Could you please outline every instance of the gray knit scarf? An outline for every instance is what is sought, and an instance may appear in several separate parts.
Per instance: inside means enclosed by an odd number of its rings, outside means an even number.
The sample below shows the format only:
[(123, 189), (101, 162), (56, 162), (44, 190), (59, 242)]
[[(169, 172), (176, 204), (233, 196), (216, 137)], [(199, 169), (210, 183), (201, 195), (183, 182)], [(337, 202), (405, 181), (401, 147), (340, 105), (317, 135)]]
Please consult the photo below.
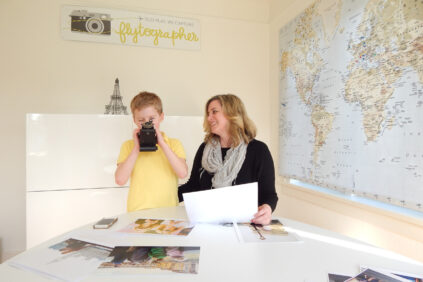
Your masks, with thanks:
[(222, 161), (222, 155), (220, 141), (216, 138), (212, 138), (211, 141), (206, 143), (203, 153), (202, 158), (202, 165), (204, 169), (210, 173), (214, 173), (212, 180), (212, 187), (217, 188), (231, 186), (233, 181), (237, 176), (246, 157), (247, 146), (242, 139), (240, 144), (234, 148), (231, 147), (227, 152), (224, 161)]

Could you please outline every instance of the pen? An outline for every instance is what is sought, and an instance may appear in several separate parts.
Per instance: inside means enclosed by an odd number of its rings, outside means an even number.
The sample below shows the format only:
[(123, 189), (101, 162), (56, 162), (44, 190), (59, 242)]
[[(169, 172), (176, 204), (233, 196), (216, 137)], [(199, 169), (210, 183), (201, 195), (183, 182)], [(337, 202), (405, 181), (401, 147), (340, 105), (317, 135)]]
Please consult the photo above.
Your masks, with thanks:
[(251, 223), (251, 224), (259, 235), (260, 235), (260, 239), (263, 240), (267, 239), (260, 233), (260, 232), (255, 223)]

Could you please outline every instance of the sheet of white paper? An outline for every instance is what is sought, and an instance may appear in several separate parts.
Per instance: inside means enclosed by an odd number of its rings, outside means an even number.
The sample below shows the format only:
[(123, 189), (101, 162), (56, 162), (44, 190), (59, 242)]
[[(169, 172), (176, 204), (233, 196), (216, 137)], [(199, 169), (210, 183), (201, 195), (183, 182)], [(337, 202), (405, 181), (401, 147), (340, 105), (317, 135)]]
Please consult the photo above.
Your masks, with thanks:
[(258, 205), (258, 189), (257, 182), (247, 184), (225, 187), (203, 191), (187, 193), (183, 193), (184, 202), (188, 218), (192, 224), (197, 222), (212, 223), (243, 222), (249, 222), (257, 211)]

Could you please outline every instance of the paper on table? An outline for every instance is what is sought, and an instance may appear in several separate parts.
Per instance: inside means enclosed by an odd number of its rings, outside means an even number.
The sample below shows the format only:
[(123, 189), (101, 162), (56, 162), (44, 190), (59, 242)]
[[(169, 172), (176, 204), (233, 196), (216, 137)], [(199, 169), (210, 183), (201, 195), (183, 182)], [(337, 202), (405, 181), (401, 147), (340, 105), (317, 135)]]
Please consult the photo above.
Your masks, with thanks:
[(164, 274), (183, 273), (198, 274), (199, 268), (200, 246), (116, 246), (110, 254), (106, 261), (101, 264), (97, 273), (102, 274)]
[(417, 282), (423, 282), (423, 275), (419, 275), (405, 272), (387, 269), (382, 268), (378, 267), (371, 267), (360, 265), (360, 272), (365, 270), (367, 269), (371, 269), (380, 272), (385, 273), (389, 273), (400, 277), (410, 281)]
[(118, 230), (118, 232), (130, 234), (145, 234), (166, 235), (170, 235), (187, 236), (194, 227), (187, 222), (181, 220), (161, 219), (141, 218), (132, 223), (128, 225), (122, 229)]
[(201, 222), (206, 223), (216, 223), (239, 222), (249, 222), (257, 211), (258, 205), (258, 189), (257, 182), (245, 184), (214, 189), (203, 191), (187, 193), (183, 193), (184, 202), (187, 215), (191, 223)]
[(47, 247), (40, 247), (12, 258), (9, 264), (16, 267), (36, 272), (45, 276), (68, 281), (76, 281), (95, 271), (100, 264), (107, 259), (110, 254), (112, 247), (89, 242), (73, 238), (68, 239)]
[(357, 275), (347, 280), (344, 281), (346, 282), (350, 282), (371, 281), (375, 281), (394, 282), (405, 282), (410, 281), (410, 280), (388, 273), (376, 271), (372, 269), (366, 269)]
[(297, 243), (302, 242), (295, 233), (287, 232), (280, 221), (276, 219), (272, 219), (270, 224), (264, 226), (259, 224), (260, 225), (253, 225), (249, 223), (239, 223), (238, 228), (239, 232), (242, 237), (242, 241), (239, 242), (244, 242), (248, 243), (253, 242), (258, 243), (256, 242), (264, 243), (283, 242), (287, 243), (289, 242), (293, 242)]

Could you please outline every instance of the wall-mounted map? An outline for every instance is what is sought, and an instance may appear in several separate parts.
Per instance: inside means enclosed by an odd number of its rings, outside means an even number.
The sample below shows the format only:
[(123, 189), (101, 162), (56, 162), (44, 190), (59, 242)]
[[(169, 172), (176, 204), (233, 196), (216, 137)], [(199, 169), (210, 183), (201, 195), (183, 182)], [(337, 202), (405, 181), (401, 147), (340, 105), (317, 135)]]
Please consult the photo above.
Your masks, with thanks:
[(324, 0), (315, 2), (296, 18), (281, 29), (279, 34), (280, 54), (280, 119), (279, 123), (280, 149), (279, 171), (281, 175), (341, 191), (362, 195), (420, 210), (423, 196), (423, 0), (418, 0)]

